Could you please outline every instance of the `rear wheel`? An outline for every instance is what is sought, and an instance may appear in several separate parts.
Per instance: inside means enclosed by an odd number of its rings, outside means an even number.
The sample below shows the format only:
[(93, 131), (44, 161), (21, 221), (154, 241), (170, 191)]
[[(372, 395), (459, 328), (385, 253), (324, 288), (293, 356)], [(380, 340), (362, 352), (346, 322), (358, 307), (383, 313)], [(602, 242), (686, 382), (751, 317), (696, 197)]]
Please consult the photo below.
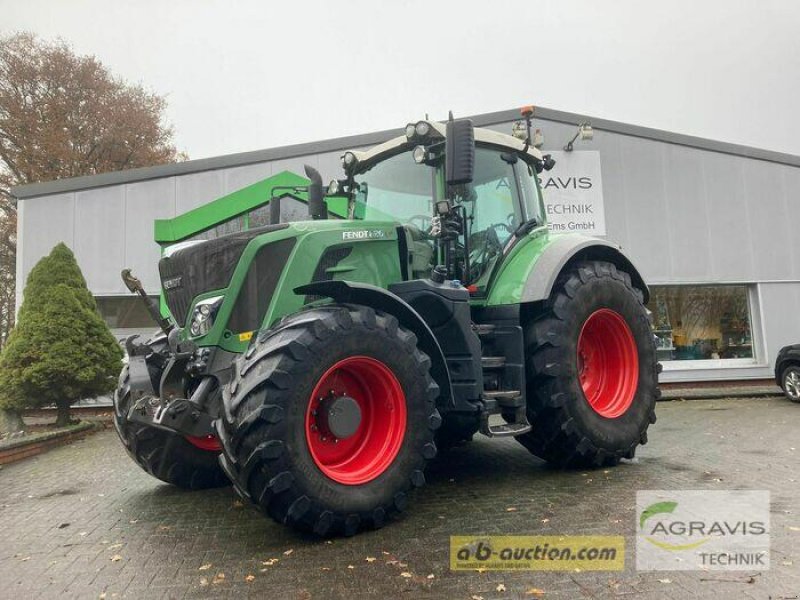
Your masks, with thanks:
[[(118, 387), (114, 395), (114, 422), (116, 430), (127, 452), (140, 467), (153, 476), (165, 482), (182, 488), (194, 490), (231, 485), (219, 464), (218, 458), (221, 448), (217, 437), (183, 437), (177, 434), (138, 423), (129, 421), (127, 417), (131, 401), (131, 395), (129, 374), (127, 364), (121, 372)], [(160, 371), (148, 363), (152, 378), (157, 382), (160, 378)], [(161, 349), (156, 345), (155, 350)]]
[(393, 316), (360, 306), (329, 305), (292, 315), (261, 335), (236, 365), (237, 375), (224, 394), (225, 417), (217, 425), (224, 448), (223, 464), (238, 490), (278, 522), (323, 536), (355, 534), (359, 529), (380, 527), (394, 514), (404, 509), (411, 489), (423, 485), (425, 464), (435, 456), (434, 432), (442, 422), (435, 404), (439, 389), (430, 377), (430, 358), (418, 349), (415, 335), (401, 326)]
[(539, 314), (531, 316), (526, 326), (526, 340), (528, 419), (534, 425), (531, 432), (517, 438), (531, 452), (558, 465), (575, 467), (611, 465), (623, 458), (633, 458), (637, 445), (647, 443), (647, 427), (655, 421), (655, 401), (659, 396), (654, 341), (640, 291), (632, 286), (630, 276), (609, 263), (597, 261), (580, 263), (560, 277), (551, 296)]
[(781, 377), (782, 387), (787, 398), (794, 402), (800, 402), (800, 366), (792, 365), (783, 370)]

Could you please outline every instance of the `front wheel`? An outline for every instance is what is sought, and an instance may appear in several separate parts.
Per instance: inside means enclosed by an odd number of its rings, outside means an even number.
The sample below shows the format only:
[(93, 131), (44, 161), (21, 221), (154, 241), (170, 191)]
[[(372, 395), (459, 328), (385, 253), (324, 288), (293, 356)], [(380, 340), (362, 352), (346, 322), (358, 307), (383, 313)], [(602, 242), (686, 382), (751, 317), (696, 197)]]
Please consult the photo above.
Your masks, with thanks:
[(660, 394), (657, 382), (658, 367), (653, 336), (640, 291), (633, 287), (629, 275), (606, 261), (581, 262), (559, 278), (551, 296), (539, 313), (529, 316), (525, 332), (528, 411), (528, 419), (533, 425), (532, 432), (516, 438), (533, 453), (558, 465), (575, 467), (611, 465), (623, 458), (633, 458), (637, 445), (646, 443), (648, 426), (656, 420), (655, 403)]
[(330, 305), (296, 313), (263, 333), (236, 365), (237, 375), (224, 394), (225, 419), (216, 423), (224, 450), (222, 463), (238, 491), (280, 523), (323, 536), (351, 535), (363, 528), (377, 528), (406, 505), (410, 489), (423, 485), (425, 464), (436, 455), (434, 432), (442, 422), (435, 404), (439, 389), (430, 376), (430, 358), (418, 349), (415, 335), (401, 326), (393, 316), (361, 306)]
[(800, 366), (792, 365), (783, 370), (781, 377), (782, 386), (785, 395), (791, 402), (800, 402)]
[[(212, 437), (207, 438), (187, 437), (128, 420), (128, 413), (132, 402), (130, 385), (129, 368), (126, 364), (120, 375), (118, 387), (114, 394), (114, 422), (115, 428), (128, 454), (142, 469), (160, 480), (184, 489), (194, 490), (226, 486), (230, 483), (221, 468), (217, 458), (221, 449), (218, 440)], [(148, 363), (152, 378), (156, 381), (160, 380), (161, 372)], [(153, 345), (157, 349), (163, 348), (164, 342), (160, 345)]]

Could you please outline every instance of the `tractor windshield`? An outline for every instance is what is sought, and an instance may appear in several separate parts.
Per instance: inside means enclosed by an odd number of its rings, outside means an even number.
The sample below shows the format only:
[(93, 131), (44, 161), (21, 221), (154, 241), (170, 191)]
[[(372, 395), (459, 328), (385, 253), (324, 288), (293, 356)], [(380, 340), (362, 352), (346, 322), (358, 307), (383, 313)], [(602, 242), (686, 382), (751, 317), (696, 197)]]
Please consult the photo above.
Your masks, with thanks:
[(379, 163), (366, 172), (356, 177), (357, 190), (356, 202), (364, 219), (373, 220), (389, 220), (415, 224), (421, 229), (431, 221), (435, 190), (434, 180), (435, 174), (434, 168), (414, 163), (410, 152), (403, 152)]

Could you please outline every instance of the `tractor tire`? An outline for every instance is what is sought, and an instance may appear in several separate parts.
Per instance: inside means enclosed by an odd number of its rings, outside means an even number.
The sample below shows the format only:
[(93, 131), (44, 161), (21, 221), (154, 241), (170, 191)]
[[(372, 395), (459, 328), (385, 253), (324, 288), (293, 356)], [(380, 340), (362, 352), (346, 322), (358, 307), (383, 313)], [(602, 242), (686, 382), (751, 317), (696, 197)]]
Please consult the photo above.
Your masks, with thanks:
[(406, 506), (410, 490), (425, 484), (425, 464), (437, 454), (433, 434), (442, 422), (435, 402), (440, 390), (430, 375), (431, 358), (418, 349), (415, 335), (398, 324), (396, 317), (362, 306), (333, 304), (303, 311), (285, 318), (269, 330), (263, 331), (236, 364), (234, 378), (223, 392), (224, 417), (216, 422), (223, 448), (222, 463), (238, 492), (279, 523), (324, 537), (353, 534), (362, 529), (378, 528)]
[(787, 399), (796, 403), (800, 402), (800, 366), (795, 364), (785, 368), (781, 374), (781, 386)]
[(632, 285), (630, 275), (606, 261), (580, 262), (560, 276), (549, 299), (538, 313), (528, 318), (525, 329), (528, 419), (533, 425), (532, 431), (516, 438), (532, 453), (558, 466), (576, 468), (614, 465), (622, 458), (633, 458), (638, 445), (646, 443), (648, 426), (656, 421), (655, 404), (660, 395), (654, 340), (641, 292)]
[[(182, 436), (163, 430), (138, 423), (130, 422), (127, 417), (131, 399), (129, 382), (128, 365), (124, 365), (113, 400), (114, 408), (114, 425), (120, 439), (131, 458), (146, 472), (164, 482), (189, 490), (195, 490), (227, 486), (231, 484), (218, 462), (219, 446), (216, 440), (196, 440), (193, 444)], [(161, 378), (159, 373), (151, 372), (151, 377), (157, 381)], [(147, 365), (151, 370), (155, 370), (151, 365)]]

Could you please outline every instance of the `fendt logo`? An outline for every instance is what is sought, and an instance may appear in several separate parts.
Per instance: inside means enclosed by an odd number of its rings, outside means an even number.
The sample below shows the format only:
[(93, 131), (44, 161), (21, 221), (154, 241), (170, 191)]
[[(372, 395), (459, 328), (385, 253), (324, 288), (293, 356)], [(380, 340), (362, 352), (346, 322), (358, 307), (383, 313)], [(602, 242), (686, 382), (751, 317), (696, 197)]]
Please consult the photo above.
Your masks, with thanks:
[(637, 492), (637, 568), (647, 570), (736, 569), (757, 567), (768, 568), (769, 531), (769, 492), (747, 491), (721, 491)]
[(379, 239), (383, 239), (387, 237), (386, 230), (357, 230), (353, 231), (342, 231), (342, 240), (356, 240)]

